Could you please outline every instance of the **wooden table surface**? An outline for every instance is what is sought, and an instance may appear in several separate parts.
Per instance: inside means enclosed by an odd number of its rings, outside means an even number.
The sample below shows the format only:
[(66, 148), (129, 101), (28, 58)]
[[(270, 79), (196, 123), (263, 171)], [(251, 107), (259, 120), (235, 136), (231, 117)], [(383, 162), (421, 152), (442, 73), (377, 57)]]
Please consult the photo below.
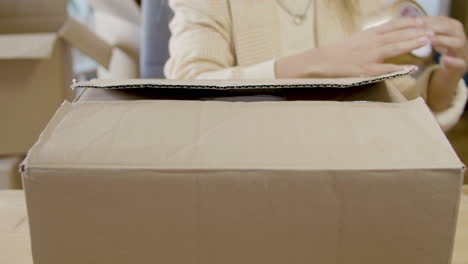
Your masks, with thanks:
[[(31, 250), (24, 195), (23, 191), (0, 191), (0, 263), (17, 264), (32, 264)], [(462, 201), (461, 201), (454, 252), (452, 264), (468, 264), (468, 186), (466, 186), (463, 191)]]

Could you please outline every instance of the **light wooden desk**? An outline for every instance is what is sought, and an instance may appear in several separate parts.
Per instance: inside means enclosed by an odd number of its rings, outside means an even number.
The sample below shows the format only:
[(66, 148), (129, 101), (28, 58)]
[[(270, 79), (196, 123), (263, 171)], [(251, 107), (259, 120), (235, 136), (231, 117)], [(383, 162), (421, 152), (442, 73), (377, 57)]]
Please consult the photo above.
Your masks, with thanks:
[[(0, 263), (17, 264), (32, 264), (31, 250), (30, 245), (29, 234), (24, 197), (23, 191), (0, 191)], [(468, 264), (468, 185), (464, 189), (460, 210), (453, 260), (452, 264)]]

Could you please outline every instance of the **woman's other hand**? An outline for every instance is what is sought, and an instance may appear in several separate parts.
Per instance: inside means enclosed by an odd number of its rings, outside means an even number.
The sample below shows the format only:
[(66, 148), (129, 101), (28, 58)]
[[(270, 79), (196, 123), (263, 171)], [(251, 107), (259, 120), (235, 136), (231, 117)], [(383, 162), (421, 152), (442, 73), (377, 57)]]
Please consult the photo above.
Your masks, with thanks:
[(447, 70), (456, 73), (461, 77), (466, 72), (468, 65), (467, 63), (468, 59), (468, 51), (467, 38), (462, 23), (457, 20), (447, 17), (426, 17), (425, 21), (427, 28), (431, 30), (436, 34), (430, 38), (434, 49), (442, 55), (441, 60), (441, 66)]
[(441, 67), (433, 74), (428, 93), (428, 105), (435, 111), (441, 111), (449, 107), (459, 81), (463, 76), (467, 70), (468, 66), (468, 51), (467, 38), (462, 23), (454, 19), (447, 17), (426, 17), (424, 21), (427, 28), (435, 33), (430, 39), (435, 50), (442, 54), (440, 62)]
[(356, 33), (349, 38), (341, 42), (327, 46), (312, 49), (300, 54), (280, 59), (276, 62), (276, 78), (328, 78), (351, 77), (376, 76), (398, 71), (403, 69), (408, 65), (397, 65), (385, 63), (386, 60), (395, 57), (408, 53), (413, 50), (429, 44), (434, 33), (426, 28), (424, 20), (420, 18), (403, 18), (393, 20), (385, 24), (360, 32)]

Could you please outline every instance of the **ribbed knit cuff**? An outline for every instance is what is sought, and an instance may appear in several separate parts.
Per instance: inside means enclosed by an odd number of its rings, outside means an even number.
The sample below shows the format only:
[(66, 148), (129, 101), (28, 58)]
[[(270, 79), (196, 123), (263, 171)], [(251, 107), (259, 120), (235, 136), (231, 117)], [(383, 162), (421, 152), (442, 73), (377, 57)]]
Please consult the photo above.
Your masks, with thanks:
[(275, 79), (275, 60), (273, 59), (264, 62), (249, 66), (245, 67), (242, 67), (239, 72), (239, 79)]

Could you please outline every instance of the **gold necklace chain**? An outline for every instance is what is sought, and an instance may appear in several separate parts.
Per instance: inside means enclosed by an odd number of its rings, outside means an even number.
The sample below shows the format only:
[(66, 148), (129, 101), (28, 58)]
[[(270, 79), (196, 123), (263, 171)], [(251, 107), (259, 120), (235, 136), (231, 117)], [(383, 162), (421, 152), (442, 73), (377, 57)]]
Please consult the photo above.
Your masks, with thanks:
[(307, 18), (307, 14), (311, 6), (312, 0), (308, 0), (307, 5), (305, 8), (304, 12), (300, 14), (297, 14), (293, 12), (286, 6), (284, 2), (280, 0), (276, 0), (276, 2), (282, 10), (292, 17), (293, 20), (292, 20), (294, 24), (299, 25), (303, 23)]

